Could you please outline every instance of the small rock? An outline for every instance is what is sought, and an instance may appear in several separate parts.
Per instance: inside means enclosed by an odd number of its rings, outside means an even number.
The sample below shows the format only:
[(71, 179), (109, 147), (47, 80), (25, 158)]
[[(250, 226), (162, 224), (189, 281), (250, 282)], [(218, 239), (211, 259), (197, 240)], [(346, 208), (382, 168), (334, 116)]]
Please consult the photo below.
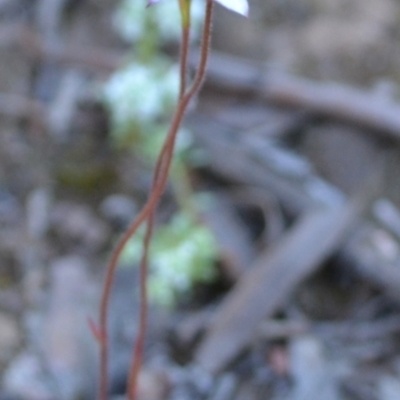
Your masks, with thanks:
[(162, 371), (150, 370), (143, 369), (139, 375), (138, 386), (138, 400), (161, 400), (165, 399), (169, 390), (169, 383), (166, 375)]
[(339, 377), (342, 372), (342, 365), (337, 362), (335, 363), (327, 357), (323, 343), (315, 337), (306, 335), (297, 337), (291, 341), (289, 348), (290, 364), (291, 373), (294, 380), (294, 385), (293, 390), (288, 399), (293, 400), (315, 400), (320, 399), (322, 393), (325, 400), (339, 400), (341, 397), (338, 381)]
[(93, 284), (87, 271), (88, 267), (84, 259), (76, 256), (67, 256), (57, 260), (50, 266), (51, 272), (50, 290), (48, 307), (44, 315), (41, 330), (41, 340), (40, 347), (45, 358), (48, 371), (59, 393), (58, 400), (72, 400), (87, 390), (87, 385), (94, 385), (95, 380), (88, 376), (96, 367), (96, 361), (97, 347), (95, 341), (91, 336), (87, 324), (87, 317), (92, 313), (93, 289)]
[(379, 380), (378, 388), (379, 394), (379, 399), (384, 400), (397, 400), (399, 399), (400, 387), (400, 383), (399, 379), (395, 378), (394, 376), (386, 375)]
[(169, 376), (172, 388), (171, 393), (169, 398), (175, 400), (184, 400), (188, 399), (195, 400), (200, 400), (206, 398), (211, 394), (215, 387), (215, 379), (208, 373), (202, 369), (194, 365), (192, 366), (187, 366), (183, 368), (178, 367), (169, 369)]
[(55, 394), (52, 392), (50, 383), (46, 379), (42, 367), (38, 358), (32, 354), (28, 353), (22, 353), (16, 358), (14, 360), (6, 371), (5, 371), (2, 383), (2, 389), (8, 392), (10, 395), (17, 396), (25, 400), (54, 400)]

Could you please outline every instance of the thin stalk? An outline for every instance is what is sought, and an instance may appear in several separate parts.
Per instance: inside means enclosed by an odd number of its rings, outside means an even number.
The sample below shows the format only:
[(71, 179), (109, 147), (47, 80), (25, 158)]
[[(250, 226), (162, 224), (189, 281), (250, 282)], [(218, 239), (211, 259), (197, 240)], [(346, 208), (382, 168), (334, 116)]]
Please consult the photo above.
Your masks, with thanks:
[[(148, 268), (150, 245), (154, 224), (154, 220), (156, 208), (151, 212), (147, 220), (145, 237), (143, 244), (143, 252), (140, 267), (140, 306), (139, 329), (138, 336), (133, 350), (132, 363), (128, 378), (127, 389), (128, 399), (130, 400), (135, 398), (137, 387), (138, 378), (142, 364), (147, 327), (148, 315), (148, 305), (147, 284)], [(182, 25), (181, 49), (180, 58), (180, 84), (179, 97), (178, 101), (181, 101), (186, 89), (187, 67), (188, 50), (190, 35), (190, 18), (188, 22), (185, 26)], [(158, 158), (153, 179), (151, 191), (153, 190), (159, 177), (165, 154), (165, 148), (164, 146)]]
[[(100, 377), (99, 400), (107, 400), (108, 392), (108, 361), (109, 355), (108, 328), (107, 324), (108, 318), (109, 304), (115, 273), (120, 256), (127, 243), (143, 222), (149, 219), (156, 207), (165, 188), (170, 168), (177, 134), (187, 108), (191, 100), (200, 88), (204, 79), (208, 57), (211, 34), (211, 28), (213, 4), (213, 0), (207, 0), (206, 13), (201, 48), (201, 55), (198, 69), (191, 87), (182, 97), (174, 114), (171, 125), (160, 155), (159, 179), (156, 181), (147, 201), (138, 215), (128, 228), (118, 243), (111, 256), (106, 273), (100, 306), (99, 324), (100, 338)], [(135, 399), (135, 392), (131, 398)], [(135, 382), (131, 386), (136, 386)]]
[(179, 5), (181, 17), (181, 34), (180, 57), (180, 80), (179, 99), (181, 100), (183, 96), (186, 91), (188, 71), (187, 70), (187, 66), (189, 47), (190, 38), (191, 22), (191, 0), (179, 0)]
[[(140, 267), (140, 312), (138, 336), (133, 350), (132, 363), (129, 373), (127, 387), (128, 400), (135, 400), (138, 378), (142, 364), (147, 327), (148, 317), (148, 304), (147, 283), (149, 256), (150, 246), (154, 224), (154, 219), (156, 210), (156, 206), (153, 212), (150, 213), (147, 220), (145, 236), (143, 244), (143, 252)], [(185, 26), (182, 25), (181, 49), (180, 54), (180, 86), (178, 102), (180, 102), (186, 90), (187, 66), (188, 51), (190, 35), (190, 18), (188, 22)], [(152, 191), (158, 181), (165, 154), (165, 147), (163, 147), (158, 158), (152, 183)]]
[[(147, 220), (145, 237), (143, 244), (143, 252), (140, 267), (140, 311), (138, 337), (137, 337), (132, 356), (132, 364), (129, 373), (127, 384), (127, 390), (128, 400), (134, 399), (136, 392), (138, 378), (142, 364), (144, 349), (147, 328), (148, 314), (148, 300), (147, 287), (148, 265), (150, 245), (153, 231), (156, 205), (154, 209), (149, 215)], [(154, 174), (151, 191), (153, 190), (159, 178), (161, 170), (163, 166), (164, 157), (165, 153), (165, 149), (163, 148), (158, 158)]]
[(127, 385), (127, 394), (128, 400), (134, 400), (136, 396), (138, 378), (142, 364), (144, 349), (147, 328), (148, 314), (147, 275), (148, 277), (148, 264), (149, 248), (153, 231), (154, 219), (154, 212), (151, 212), (148, 218), (145, 237), (144, 241), (143, 254), (140, 267), (140, 307), (139, 328), (138, 337), (137, 337), (133, 352), (133, 361), (129, 373)]
[(182, 98), (186, 90), (187, 82), (187, 78), (188, 70), (187, 72), (188, 54), (190, 38), (190, 18), (188, 24), (182, 27), (181, 43), (180, 66), (180, 84), (179, 99), (183, 99)]

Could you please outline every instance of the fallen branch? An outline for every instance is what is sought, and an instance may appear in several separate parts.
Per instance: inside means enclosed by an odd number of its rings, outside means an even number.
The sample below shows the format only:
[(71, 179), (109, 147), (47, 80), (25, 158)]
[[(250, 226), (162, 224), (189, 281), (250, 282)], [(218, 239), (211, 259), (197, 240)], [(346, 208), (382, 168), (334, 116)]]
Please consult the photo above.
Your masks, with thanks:
[[(209, 117), (205, 118), (198, 115), (191, 117), (190, 121), (197, 145), (206, 150), (209, 157), (209, 165), (212, 170), (233, 182), (253, 185), (265, 189), (277, 197), (287, 212), (295, 217), (319, 205), (326, 205), (340, 206), (342, 199), (340, 191), (329, 185), (324, 183), (311, 171), (302, 178), (297, 177), (295, 181), (274, 170), (265, 157), (256, 158), (253, 150), (247, 143), (248, 137), (225, 127)], [(387, 294), (394, 300), (400, 303), (400, 272), (398, 266), (398, 260), (386, 260), (378, 254), (376, 250), (365, 244), (371, 242), (371, 238), (377, 228), (371, 225), (359, 227), (350, 240), (341, 247), (338, 254), (362, 276), (375, 285), (384, 289)], [(377, 220), (384, 228), (397, 235), (394, 225), (398, 219), (391, 212), (390, 216), (391, 226), (374, 207), (373, 213)], [(318, 192), (318, 197), (312, 196)]]
[(270, 316), (281, 307), (295, 288), (301, 282), (317, 269), (327, 257), (331, 255), (342, 243), (346, 235), (369, 206), (375, 197), (381, 180), (373, 173), (372, 179), (345, 204), (331, 208), (327, 207), (316, 209), (305, 215), (272, 249), (268, 249), (258, 257), (252, 268), (241, 277), (237, 284), (226, 297), (216, 312), (210, 327), (195, 356), (196, 362), (208, 371), (214, 373), (218, 372), (239, 355), (250, 343), (257, 331), (259, 325), (263, 318)]
[(22, 25), (18, 25), (13, 27), (8, 27), (8, 33), (7, 37), (0, 40), (0, 46), (14, 47), (21, 50), (29, 56), (35, 59), (44, 59), (66, 65), (80, 66), (84, 68), (99, 71), (112, 72), (121, 65), (124, 57), (123, 53), (103, 48), (97, 48), (73, 44), (47, 43), (36, 33), (30, 29)]
[[(391, 99), (380, 96), (375, 91), (357, 89), (344, 84), (321, 82), (317, 82), (288, 75), (268, 72), (263, 64), (251, 62), (215, 52), (211, 54), (207, 81), (209, 85), (228, 91), (256, 94), (271, 103), (303, 109), (313, 115), (346, 121), (400, 140), (400, 104)], [(192, 63), (196, 60), (195, 56)]]

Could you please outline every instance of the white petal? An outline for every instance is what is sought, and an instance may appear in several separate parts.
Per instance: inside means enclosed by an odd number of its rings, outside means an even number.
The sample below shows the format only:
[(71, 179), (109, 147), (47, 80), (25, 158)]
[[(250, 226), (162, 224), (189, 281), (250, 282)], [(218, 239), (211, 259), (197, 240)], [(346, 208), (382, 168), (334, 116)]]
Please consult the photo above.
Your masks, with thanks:
[(242, 15), (247, 16), (248, 14), (248, 4), (247, 0), (215, 0), (219, 3), (230, 10), (238, 13)]

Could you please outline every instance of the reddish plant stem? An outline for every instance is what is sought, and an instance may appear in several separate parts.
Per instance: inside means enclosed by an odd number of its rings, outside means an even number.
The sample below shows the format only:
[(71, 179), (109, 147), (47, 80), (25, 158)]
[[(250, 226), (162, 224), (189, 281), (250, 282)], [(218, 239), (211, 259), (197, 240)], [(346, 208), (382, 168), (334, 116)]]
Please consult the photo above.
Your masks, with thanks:
[[(206, 13), (201, 48), (201, 55), (198, 69), (191, 87), (181, 98), (174, 114), (168, 134), (159, 157), (159, 169), (159, 177), (156, 181), (147, 201), (141, 211), (135, 219), (130, 225), (118, 243), (112, 254), (107, 268), (100, 306), (99, 327), (101, 339), (100, 342), (100, 373), (99, 400), (107, 400), (108, 392), (108, 363), (109, 355), (108, 328), (107, 324), (108, 318), (108, 308), (114, 279), (115, 271), (118, 265), (119, 258), (127, 243), (143, 222), (150, 218), (156, 207), (165, 188), (170, 168), (177, 134), (181, 123), (188, 105), (193, 97), (201, 87), (205, 74), (208, 57), (211, 34), (212, 11), (213, 7), (213, 0), (207, 0)], [(136, 381), (130, 384), (134, 389), (136, 386)], [(135, 400), (135, 393), (134, 393), (130, 400)], [(147, 262), (147, 255), (143, 258)]]
[[(132, 356), (132, 364), (129, 373), (127, 384), (127, 392), (128, 400), (135, 399), (138, 379), (142, 363), (147, 328), (148, 312), (148, 300), (147, 287), (148, 265), (150, 245), (152, 236), (156, 206), (154, 209), (148, 216), (145, 236), (143, 244), (143, 252), (140, 267), (140, 307), (139, 328), (137, 337)], [(160, 172), (162, 168), (165, 154), (165, 148), (163, 148), (158, 158), (156, 166), (151, 190), (153, 190), (159, 178)]]
[[(156, 210), (156, 206), (153, 212), (151, 212), (147, 220), (145, 237), (143, 244), (143, 252), (140, 267), (140, 311), (138, 336), (133, 350), (132, 363), (129, 373), (127, 387), (128, 400), (135, 400), (138, 378), (142, 364), (147, 327), (148, 315), (148, 305), (147, 282), (150, 244), (154, 225), (154, 219)], [(186, 90), (187, 68), (187, 63), (189, 46), (190, 32), (190, 20), (186, 26), (182, 26), (181, 48), (180, 59), (180, 86), (178, 103), (180, 102)], [(165, 156), (165, 148), (164, 146), (158, 157), (151, 189), (153, 191), (159, 177), (160, 173)]]
[(132, 359), (133, 359), (128, 378), (127, 387), (127, 394), (128, 400), (134, 400), (136, 397), (138, 377), (139, 375), (142, 363), (146, 336), (148, 315), (148, 302), (147, 287), (148, 265), (149, 248), (152, 235), (154, 220), (154, 212), (151, 212), (148, 218), (143, 250), (143, 254), (140, 267), (140, 311), (138, 336), (134, 347)]

